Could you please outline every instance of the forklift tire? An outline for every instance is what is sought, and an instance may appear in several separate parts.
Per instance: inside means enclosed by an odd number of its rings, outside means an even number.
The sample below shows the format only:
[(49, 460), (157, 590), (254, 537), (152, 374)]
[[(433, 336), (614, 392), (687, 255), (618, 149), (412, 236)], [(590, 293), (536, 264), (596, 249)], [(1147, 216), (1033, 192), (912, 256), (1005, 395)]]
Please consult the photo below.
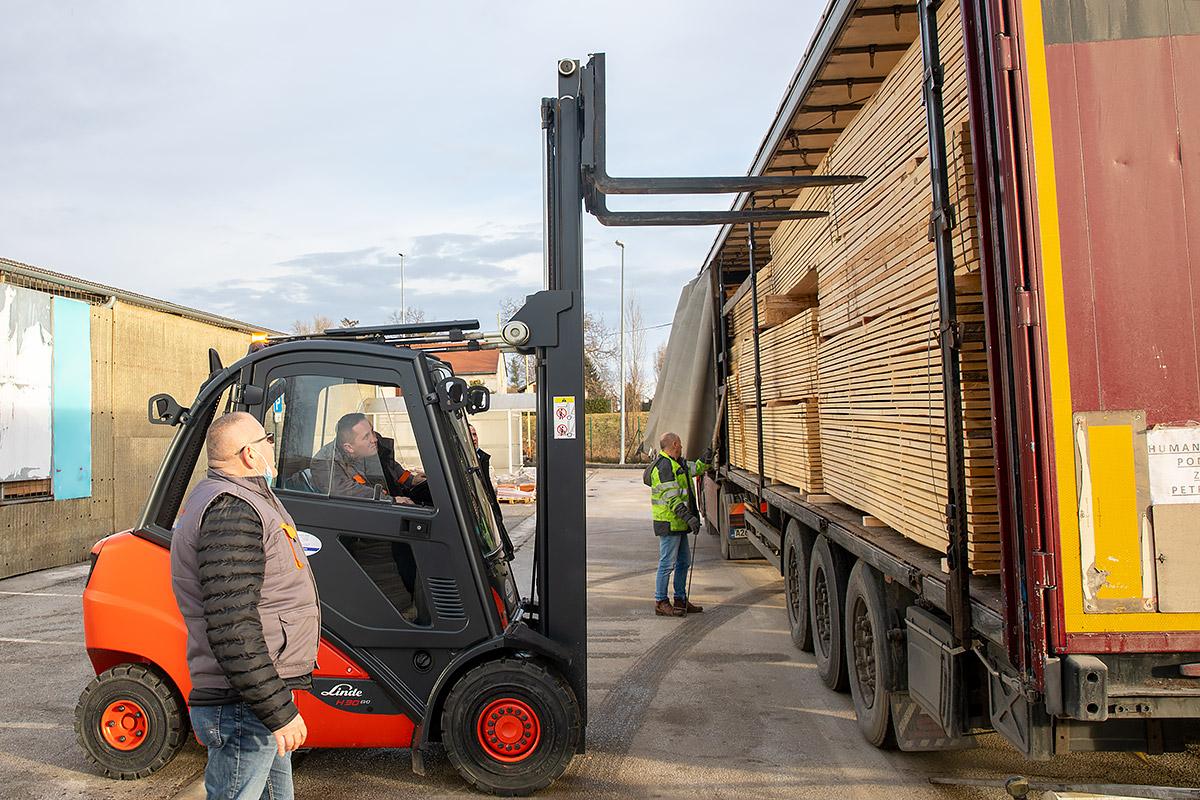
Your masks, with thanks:
[(782, 558), (785, 583), (785, 599), (791, 637), (794, 645), (802, 651), (813, 652), (812, 624), (809, 609), (808, 589), (809, 559), (806, 550), (806, 544), (799, 521), (789, 520), (785, 531)]
[(836, 691), (843, 692), (848, 689), (848, 682), (843, 633), (842, 613), (849, 570), (844, 566), (845, 558), (841, 550), (831, 546), (825, 536), (819, 536), (814, 544), (809, 565), (808, 593), (815, 661), (818, 673), (825, 685)]
[(90, 682), (81, 695), (75, 710), (75, 732), (79, 744), (90, 761), (97, 765), (106, 777), (124, 780), (143, 778), (157, 771), (170, 762), (184, 744), (190, 727), (185, 706), (172, 686), (151, 668), (141, 664), (121, 664), (103, 672)]
[(477, 665), (458, 679), (448, 695), (441, 718), (442, 736), (448, 757), (463, 779), (479, 790), (502, 796), (524, 796), (549, 786), (565, 771), (576, 751), (581, 733), (581, 712), (571, 685), (552, 667), (526, 658), (507, 657)]
[(858, 725), (869, 744), (882, 749), (895, 749), (895, 734), (890, 716), (891, 694), (889, 687), (894, 685), (887, 638), (887, 608), (878, 574), (867, 564), (859, 560), (852, 569), (846, 591), (844, 636), (849, 683)]

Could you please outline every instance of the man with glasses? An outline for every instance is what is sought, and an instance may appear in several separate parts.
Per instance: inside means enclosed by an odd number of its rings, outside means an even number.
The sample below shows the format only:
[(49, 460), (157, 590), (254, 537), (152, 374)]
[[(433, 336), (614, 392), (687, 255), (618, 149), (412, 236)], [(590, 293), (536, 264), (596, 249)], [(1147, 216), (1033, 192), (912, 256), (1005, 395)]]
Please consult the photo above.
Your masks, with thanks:
[(316, 586), (293, 521), (271, 489), (275, 459), (272, 437), (250, 413), (234, 412), (215, 419), (206, 436), (208, 472), (187, 497), (175, 525), (171, 547), (172, 587), (187, 628), (187, 660), (193, 687), (188, 699), (193, 730), (208, 750), (205, 784), (208, 798), (293, 798), (290, 753), (303, 744), (308, 732), (293, 700), (293, 691), (310, 689), (320, 633), (320, 617)]

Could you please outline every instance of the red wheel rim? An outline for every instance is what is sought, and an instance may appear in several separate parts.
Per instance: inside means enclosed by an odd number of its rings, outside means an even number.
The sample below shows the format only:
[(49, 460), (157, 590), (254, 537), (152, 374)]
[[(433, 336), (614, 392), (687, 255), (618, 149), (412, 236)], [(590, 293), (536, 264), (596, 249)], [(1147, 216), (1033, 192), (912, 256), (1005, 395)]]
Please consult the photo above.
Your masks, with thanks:
[(113, 748), (122, 751), (133, 751), (144, 743), (149, 731), (148, 721), (145, 712), (138, 704), (128, 700), (118, 700), (109, 704), (102, 714), (100, 720), (100, 731), (105, 742)]
[(513, 698), (502, 698), (489, 703), (479, 715), (477, 729), (478, 740), (485, 753), (495, 760), (508, 763), (520, 762), (534, 752), (540, 739), (540, 721), (532, 707), (523, 701)]

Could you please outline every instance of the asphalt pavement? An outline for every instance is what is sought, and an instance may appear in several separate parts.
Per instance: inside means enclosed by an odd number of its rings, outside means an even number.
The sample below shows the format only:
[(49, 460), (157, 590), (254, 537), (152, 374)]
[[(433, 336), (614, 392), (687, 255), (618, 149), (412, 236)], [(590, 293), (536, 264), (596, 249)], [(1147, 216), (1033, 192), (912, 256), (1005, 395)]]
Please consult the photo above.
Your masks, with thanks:
[[(909, 754), (876, 750), (860, 739), (849, 697), (828, 691), (817, 676), (811, 656), (794, 649), (787, 633), (780, 577), (762, 561), (724, 562), (712, 537), (700, 535), (692, 598), (706, 609), (685, 619), (654, 617), (651, 588), (658, 547), (650, 531), (647, 495), (637, 471), (599, 470), (589, 474), (589, 749), (543, 797), (868, 798), (1001, 798), (1002, 790), (929, 785), (930, 776), (1000, 778), (1016, 773), (1067, 782), (1113, 782), (1187, 786), (1198, 784), (1200, 752), (1149, 757), (1138, 754), (1078, 754), (1039, 764), (1027, 762), (996, 735), (981, 736), (979, 749), (955, 753)], [(75, 744), (72, 723), (75, 700), (92, 675), (83, 647), (79, 605), (87, 565), (77, 565), (0, 581), (0, 798), (60, 799), (83, 798), (140, 798), (158, 800), (196, 797), (204, 752), (193, 740), (165, 769), (145, 780), (118, 783), (96, 775)], [(294, 767), (297, 799), (471, 797), (444, 757), (434, 757), (428, 777), (412, 775), (408, 751), (344, 750), (301, 753)], [(511, 506), (505, 512), (519, 545), (532, 531), (532, 506)], [(527, 593), (531, 543), (517, 554), (522, 590)]]

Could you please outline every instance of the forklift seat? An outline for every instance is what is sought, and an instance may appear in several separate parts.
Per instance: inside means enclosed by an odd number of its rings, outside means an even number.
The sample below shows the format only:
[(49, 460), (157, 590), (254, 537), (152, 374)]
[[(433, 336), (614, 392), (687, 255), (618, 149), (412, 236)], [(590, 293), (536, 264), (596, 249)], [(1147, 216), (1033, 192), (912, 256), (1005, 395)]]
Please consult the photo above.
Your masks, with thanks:
[(284, 488), (291, 490), (316, 494), (322, 493), (316, 487), (314, 483), (311, 468), (306, 468), (295, 473), (290, 477), (284, 481)]

